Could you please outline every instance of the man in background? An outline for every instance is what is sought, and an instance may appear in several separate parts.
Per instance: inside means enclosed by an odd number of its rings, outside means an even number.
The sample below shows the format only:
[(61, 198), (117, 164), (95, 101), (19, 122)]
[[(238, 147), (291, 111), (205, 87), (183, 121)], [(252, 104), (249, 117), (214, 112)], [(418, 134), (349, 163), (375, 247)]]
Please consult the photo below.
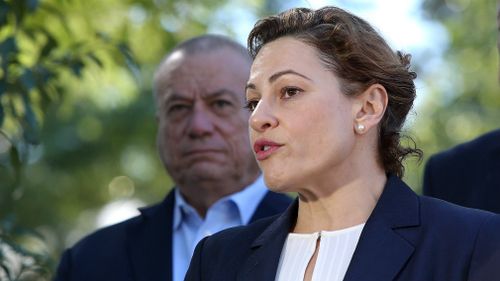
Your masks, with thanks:
[(145, 280), (179, 281), (183, 279), (196, 244), (204, 237), (229, 227), (246, 224), (260, 218), (280, 213), (288, 206), (290, 198), (267, 191), (251, 150), (247, 129), (249, 113), (244, 107), (244, 88), (249, 75), (251, 60), (244, 47), (223, 36), (205, 35), (181, 43), (170, 52), (158, 67), (154, 80), (154, 95), (157, 112), (158, 129), (157, 142), (160, 158), (176, 186), (167, 196), (164, 201), (154, 206), (141, 209), (141, 215), (118, 224), (99, 230), (83, 239), (63, 254), (55, 280)]
[[(424, 182), (423, 191), (424, 195), (432, 196), (457, 204), (468, 207), (482, 209), (498, 213), (500, 213), (500, 130), (495, 130), (473, 140), (432, 156), (427, 163), (424, 174)], [(497, 27), (500, 34), (500, 1), (497, 2)], [(500, 36), (497, 36), (497, 46), (500, 51)]]

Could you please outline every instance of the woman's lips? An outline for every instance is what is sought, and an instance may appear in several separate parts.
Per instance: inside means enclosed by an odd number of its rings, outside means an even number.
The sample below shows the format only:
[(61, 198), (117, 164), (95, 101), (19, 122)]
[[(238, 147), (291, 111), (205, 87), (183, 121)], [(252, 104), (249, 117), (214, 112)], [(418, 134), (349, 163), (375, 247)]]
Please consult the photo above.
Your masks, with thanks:
[(257, 140), (254, 144), (254, 150), (256, 157), (257, 160), (260, 161), (267, 159), (273, 153), (281, 147), (283, 145), (274, 142), (272, 141), (261, 139), (262, 140)]

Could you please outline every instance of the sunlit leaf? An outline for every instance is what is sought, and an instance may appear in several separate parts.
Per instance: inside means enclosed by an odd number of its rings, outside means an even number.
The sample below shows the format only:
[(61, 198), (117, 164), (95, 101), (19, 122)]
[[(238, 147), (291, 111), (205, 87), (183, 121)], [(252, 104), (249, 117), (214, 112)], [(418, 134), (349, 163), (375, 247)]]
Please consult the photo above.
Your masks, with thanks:
[(42, 59), (48, 56), (53, 50), (57, 48), (58, 44), (58, 43), (56, 40), (48, 31), (44, 30), (43, 31), (47, 39), (47, 41), (42, 50), (40, 53), (40, 58), (38, 59)]
[(9, 268), (6, 264), (2, 263), (0, 263), (0, 267), (2, 268), (8, 279), (6, 280), (11, 281), (12, 279), (13, 281), (12, 276), (11, 272)]
[(87, 57), (90, 59), (96, 64), (100, 67), (103, 67), (103, 64), (101, 60), (93, 53), (89, 53), (88, 52)]

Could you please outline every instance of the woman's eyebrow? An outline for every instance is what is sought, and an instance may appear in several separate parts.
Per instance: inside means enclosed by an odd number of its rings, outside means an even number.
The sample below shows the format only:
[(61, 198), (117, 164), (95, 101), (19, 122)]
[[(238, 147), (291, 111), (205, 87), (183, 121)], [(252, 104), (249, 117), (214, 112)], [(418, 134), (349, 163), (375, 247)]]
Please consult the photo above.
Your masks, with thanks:
[(299, 76), (308, 80), (313, 81), (310, 78), (302, 74), (290, 69), (282, 71), (281, 71), (274, 74), (269, 77), (269, 79), (268, 79), (270, 83), (274, 82), (276, 80), (280, 77), (287, 74), (291, 74)]
[[(275, 73), (269, 77), (268, 81), (271, 83), (272, 83), (278, 79), (280, 77), (284, 75), (291, 74), (299, 76), (310, 81), (314, 81), (313, 80), (306, 76), (293, 70), (289, 69), (290, 70), (286, 70)], [(249, 89), (255, 90), (256, 88), (255, 84), (249, 82), (245, 87), (245, 91), (247, 91)]]

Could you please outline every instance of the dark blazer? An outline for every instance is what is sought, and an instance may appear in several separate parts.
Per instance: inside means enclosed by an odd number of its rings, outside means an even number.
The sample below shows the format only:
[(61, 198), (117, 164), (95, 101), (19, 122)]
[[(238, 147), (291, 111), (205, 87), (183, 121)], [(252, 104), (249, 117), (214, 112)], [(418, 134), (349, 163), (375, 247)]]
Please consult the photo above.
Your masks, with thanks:
[(500, 213), (500, 130), (496, 130), (467, 143), (459, 145), (451, 149), (437, 154), (431, 157), (425, 167), (423, 193), (426, 195), (439, 198), (450, 202), (468, 207), (483, 209), (498, 213)]
[[(163, 202), (151, 207), (140, 209), (141, 215), (115, 225), (101, 229), (83, 239), (73, 247), (65, 251), (62, 257), (55, 280), (60, 281), (108, 281), (113, 280), (126, 281), (130, 280), (139, 281), (167, 281), (172, 280), (172, 241), (173, 211), (175, 196), (172, 190)], [(259, 205), (250, 221), (280, 213), (287, 208), (292, 199), (284, 195), (268, 192)]]
[[(388, 181), (376, 206), (365, 225), (345, 277), (344, 281), (387, 281), (391, 280), (418, 281), (500, 281), (500, 216), (493, 213), (461, 207), (441, 200), (416, 195), (407, 185), (393, 175)], [(281, 253), (286, 237), (296, 220), (298, 205), (296, 200), (282, 215), (262, 220), (248, 226), (233, 228), (203, 239), (197, 246), (185, 280), (190, 281), (256, 281), (274, 281)]]

